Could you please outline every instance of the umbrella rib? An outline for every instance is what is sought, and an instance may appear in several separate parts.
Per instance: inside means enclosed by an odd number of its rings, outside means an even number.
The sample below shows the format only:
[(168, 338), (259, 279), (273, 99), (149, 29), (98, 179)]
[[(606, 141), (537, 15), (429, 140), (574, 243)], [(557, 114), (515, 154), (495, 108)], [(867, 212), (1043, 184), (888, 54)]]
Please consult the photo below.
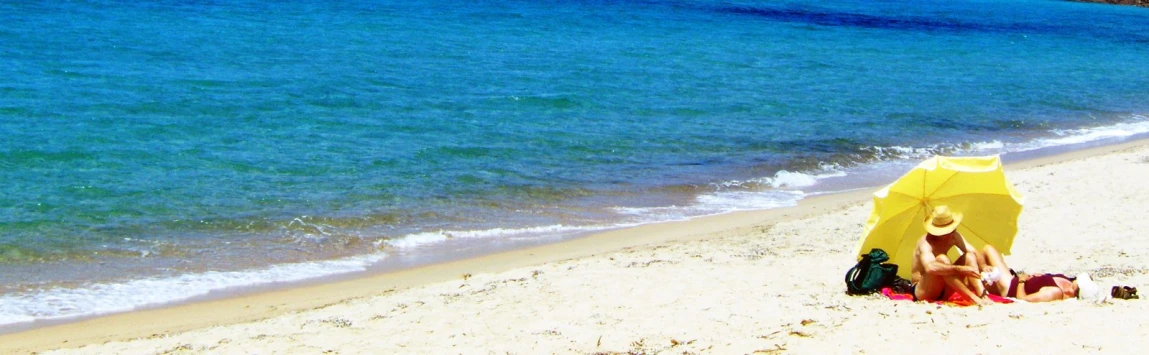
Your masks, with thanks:
[(944, 186), (958, 174), (951, 174), (947, 178), (937, 185), (934, 190), (930, 195), (926, 196), (926, 188), (924, 183), (923, 186), (923, 190), (922, 195), (927, 199), (933, 199), (933, 194), (940, 190), (941, 187)]
[(980, 192), (975, 193), (966, 193), (954, 194), (935, 198), (931, 196), (930, 200), (940, 200), (951, 199), (957, 197), (984, 196), (1001, 197), (1012, 197), (1012, 194), (1008, 193), (1009, 192), (1002, 193)]
[[(908, 208), (896, 213), (889, 216), (889, 219), (891, 219), (902, 216), (908, 213), (917, 213), (921, 211), (925, 210), (924, 214), (928, 215), (929, 211), (928, 207), (922, 204), (918, 204), (913, 208)], [(925, 222), (923, 221), (916, 221), (919, 222)], [(913, 222), (911, 218), (911, 222)]]
[[(1002, 201), (1013, 201), (1022, 206), (1022, 202), (1015, 198), (1009, 193), (998, 194), (994, 193), (967, 193), (927, 199), (928, 204), (933, 205), (950, 205), (956, 201), (964, 199), (999, 199)], [(959, 211), (964, 213), (968, 211)]]
[[(905, 239), (903, 237), (903, 240), (899, 240), (897, 245), (891, 253), (891, 251), (887, 251), (891, 258), (892, 259), (901, 259), (900, 251), (901, 247), (900, 245), (904, 243)], [(916, 223), (920, 223), (911, 218), (905, 218), (905, 226), (901, 226), (896, 230), (905, 230), (909, 229), (909, 225)], [(916, 208), (909, 209), (890, 217), (895, 217), (911, 211), (915, 213), (919, 212), (924, 207), (920, 205)], [(914, 240), (916, 244), (916, 236)]]
[[(973, 237), (975, 237), (982, 242), (988, 245), (989, 244), (983, 236), (982, 238), (982, 234), (971, 228), (967, 225), (968, 226), (964, 226), (964, 229), (971, 233)], [(965, 237), (964, 234), (963, 237)], [(997, 247), (999, 246), (994, 246)]]
[(888, 195), (892, 194), (896, 194), (907, 198), (912, 200), (916, 200), (920, 201), (922, 198), (911, 194), (897, 191), (889, 191)]
[[(989, 239), (983, 236), (984, 234), (978, 231), (973, 228), (971, 228), (969, 224), (963, 224), (963, 228), (984, 243), (989, 245), (993, 245), (989, 241)], [(1002, 245), (994, 245), (997, 249), (1003, 249)], [(1010, 248), (1003, 248), (1008, 249)]]

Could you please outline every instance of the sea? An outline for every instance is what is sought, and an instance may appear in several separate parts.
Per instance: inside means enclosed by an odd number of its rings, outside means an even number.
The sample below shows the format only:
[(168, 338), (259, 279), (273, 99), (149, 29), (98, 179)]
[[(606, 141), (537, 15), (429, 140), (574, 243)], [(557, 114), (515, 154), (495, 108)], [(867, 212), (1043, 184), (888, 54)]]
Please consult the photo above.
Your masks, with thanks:
[(603, 0), (401, 1), (121, 0), (0, 1), (0, 331), (184, 302), (201, 298), (398, 269), (574, 238), (600, 231), (715, 214), (792, 206), (808, 196), (881, 186), (931, 155), (1001, 155), (1006, 158), (1144, 138), (1149, 130), (1149, 9), (1051, 0), (829, 0), (821, 1)]

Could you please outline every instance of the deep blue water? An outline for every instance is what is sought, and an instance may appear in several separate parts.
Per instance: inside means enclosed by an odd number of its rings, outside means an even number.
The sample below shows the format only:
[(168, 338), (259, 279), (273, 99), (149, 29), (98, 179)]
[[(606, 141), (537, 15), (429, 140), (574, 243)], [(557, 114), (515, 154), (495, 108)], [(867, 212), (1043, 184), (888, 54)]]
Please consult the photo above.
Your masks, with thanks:
[[(554, 238), (603, 228), (740, 209), (789, 205), (830, 177), (840, 181), (838, 188), (863, 185), (850, 178), (878, 164), (918, 159), (933, 154), (1001, 153), (1149, 130), (1149, 9), (1054, 1), (834, 1), (815, 3), (792, 1), (314, 1), (223, 1), (84, 1), (50, 2), (0, 1), (0, 207), (0, 324), (127, 309), (215, 289), (354, 271), (396, 254), (440, 253), (513, 239)], [(156, 290), (175, 284), (185, 288), (167, 293)]]

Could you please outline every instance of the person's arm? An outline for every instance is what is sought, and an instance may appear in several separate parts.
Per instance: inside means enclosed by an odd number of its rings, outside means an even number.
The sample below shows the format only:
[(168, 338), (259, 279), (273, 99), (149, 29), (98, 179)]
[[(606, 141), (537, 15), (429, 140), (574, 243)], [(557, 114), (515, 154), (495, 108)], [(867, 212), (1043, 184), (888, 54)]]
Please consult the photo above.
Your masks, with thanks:
[[(956, 244), (963, 252), (963, 256), (964, 260), (959, 262), (955, 262), (955, 264), (962, 264), (972, 266), (975, 271), (980, 271), (982, 265), (980, 265), (980, 258), (977, 249), (972, 246), (960, 233), (955, 232)], [(981, 281), (981, 275), (976, 272), (972, 275), (967, 275), (965, 276), (972, 279), (969, 282), (973, 289), (972, 291), (979, 295), (986, 295), (985, 285)]]
[[(979, 270), (975, 266), (961, 265), (955, 265), (939, 262), (937, 260), (933, 253), (933, 248), (927, 241), (923, 240), (919, 242), (917, 252), (918, 262), (922, 264), (923, 273), (935, 276), (960, 278), (964, 277), (969, 278), (980, 278)], [(953, 285), (948, 280), (946, 284), (957, 292), (979, 304), (987, 304), (992, 302), (982, 296), (984, 289), (978, 290), (971, 290), (965, 283), (960, 281)]]
[(938, 262), (934, 256), (931, 245), (923, 241), (918, 244), (918, 250), (917, 254), (919, 261), (923, 267), (923, 272), (930, 275), (943, 276), (951, 276), (955, 275), (959, 276), (976, 277), (980, 277), (979, 271), (975, 268), (962, 265), (954, 265)]
[(1024, 285), (1019, 285), (1017, 298), (1030, 302), (1042, 302), (1057, 301), (1065, 299), (1064, 293), (1059, 287), (1051, 286), (1044, 287), (1032, 294), (1024, 294)]
[[(964, 262), (955, 261), (955, 264), (975, 265), (979, 266), (977, 269), (980, 269), (980, 260), (978, 250), (968, 243), (960, 233), (955, 232), (957, 240), (954, 242), (963, 253)], [(976, 276), (980, 278), (980, 275)]]

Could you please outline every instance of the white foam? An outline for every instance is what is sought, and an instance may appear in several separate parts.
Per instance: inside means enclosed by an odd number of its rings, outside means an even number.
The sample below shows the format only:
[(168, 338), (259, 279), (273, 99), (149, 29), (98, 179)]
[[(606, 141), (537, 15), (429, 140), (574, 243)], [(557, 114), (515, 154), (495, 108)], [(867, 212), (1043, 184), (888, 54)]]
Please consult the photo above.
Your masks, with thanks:
[(1121, 122), (1113, 125), (1080, 129), (1059, 129), (1048, 131), (1055, 137), (1036, 139), (1032, 141), (1009, 143), (998, 140), (983, 142), (977, 142), (949, 147), (935, 145), (924, 147), (891, 146), (885, 147), (870, 147), (862, 149), (872, 152), (877, 161), (906, 160), (921, 160), (937, 155), (997, 154), (1013, 152), (1022, 152), (1046, 148), (1078, 144), (1129, 137), (1135, 135), (1149, 133), (1149, 117), (1138, 115), (1133, 115), (1130, 122)]
[[(820, 180), (848, 176), (839, 165), (823, 163), (813, 172), (794, 172), (786, 170), (780, 170), (771, 177), (765, 177), (746, 181), (740, 180), (730, 180), (712, 184), (717, 191), (712, 193), (695, 196), (695, 203), (685, 206), (633, 207), (616, 207), (612, 209), (618, 213), (635, 217), (634, 223), (647, 223), (682, 220), (700, 216), (748, 210), (768, 209), (792, 206), (807, 195), (801, 189), (817, 185)], [(756, 188), (771, 187), (763, 191)], [(748, 187), (755, 190), (747, 190)]]
[(742, 188), (753, 185), (762, 186), (769, 186), (775, 189), (794, 189), (816, 185), (819, 180), (835, 177), (843, 177), (847, 175), (838, 164), (834, 164), (822, 163), (816, 172), (794, 172), (786, 170), (781, 170), (777, 172), (771, 177), (758, 178), (745, 181), (741, 180), (730, 180), (712, 184), (715, 188), (720, 190), (736, 188)]
[(266, 268), (242, 271), (193, 273), (174, 277), (140, 279), (121, 283), (95, 284), (77, 288), (55, 288), (0, 295), (0, 326), (34, 321), (76, 317), (127, 311), (143, 307), (185, 300), (223, 289), (298, 281), (337, 274), (361, 271), (387, 257), (380, 253), (334, 260), (274, 265)]
[(799, 188), (813, 186), (820, 180), (830, 177), (839, 177), (846, 176), (846, 173), (841, 171), (832, 171), (827, 173), (815, 175), (797, 172), (791, 172), (786, 170), (782, 170), (777, 172), (773, 178), (767, 178), (763, 180), (775, 189), (786, 188)]
[(1066, 130), (1055, 130), (1051, 132), (1059, 137), (1054, 138), (1037, 140), (1031, 144), (1020, 146), (1021, 150), (1030, 150), (1055, 146), (1078, 144), (1117, 138), (1122, 138), (1145, 133), (1149, 133), (1149, 118), (1135, 115), (1144, 121), (1118, 123), (1114, 125), (1084, 129)]
[(696, 204), (685, 206), (636, 207), (617, 207), (613, 208), (617, 213), (634, 216), (632, 224), (638, 224), (685, 220), (694, 217), (732, 212), (736, 211), (766, 209), (785, 207), (796, 205), (805, 195), (802, 191), (772, 190), (774, 191), (723, 191), (696, 196)]
[[(948, 146), (938, 145), (922, 147), (894, 146), (865, 148), (878, 160), (846, 169), (835, 165), (824, 165), (811, 172), (778, 171), (774, 176), (745, 181), (731, 180), (713, 184), (717, 192), (696, 196), (696, 203), (686, 206), (634, 207), (617, 207), (613, 209), (618, 213), (634, 217), (640, 223), (647, 223), (674, 220), (683, 220), (698, 216), (746, 210), (779, 208), (796, 205), (799, 200), (810, 195), (832, 192), (815, 187), (824, 179), (847, 177), (847, 169), (852, 174), (878, 171), (877, 166), (894, 167), (893, 171), (901, 170), (903, 164), (908, 164), (937, 155), (997, 154), (1131, 136), (1138, 134), (1149, 133), (1149, 118), (1142, 116), (1132, 116), (1138, 121), (1088, 129), (1053, 131), (1059, 138), (1037, 140), (1025, 143), (1008, 143), (998, 140), (969, 143)], [(746, 191), (747, 187), (771, 187), (766, 191)]]
[(773, 178), (769, 179), (770, 185), (775, 188), (796, 188), (812, 186), (817, 183), (817, 179), (815, 176), (807, 174), (790, 172), (786, 170), (782, 170), (777, 172)]
[(975, 152), (999, 152), (1005, 148), (1005, 144), (999, 140), (995, 140), (990, 142), (982, 142), (972, 143), (969, 150)]
[(965, 143), (958, 145), (933, 145), (921, 147), (891, 146), (886, 147), (876, 146), (863, 148), (862, 150), (871, 152), (877, 161), (865, 163), (871, 164), (886, 161), (909, 160), (923, 160), (938, 155), (994, 154), (1003, 152), (1007, 144), (999, 140), (992, 140), (994, 141), (982, 142)]
[(1008, 143), (997, 140), (986, 142), (971, 143), (963, 147), (956, 147), (948, 150), (938, 146), (920, 148), (902, 147), (873, 147), (867, 149), (874, 151), (880, 160), (895, 159), (906, 159), (910, 160), (923, 159), (942, 153), (953, 155), (974, 154), (996, 154), (1012, 152), (1022, 152), (1046, 148), (1087, 143), (1112, 139), (1118, 139), (1140, 134), (1149, 133), (1149, 117), (1138, 115), (1132, 115), (1129, 122), (1118, 123), (1113, 125), (1079, 129), (1057, 129), (1048, 131), (1055, 137), (1035, 139), (1031, 141)]
[(862, 149), (873, 152), (874, 156), (878, 161), (908, 159), (922, 159), (930, 157), (936, 154), (941, 149), (937, 145), (929, 147), (916, 147), (894, 146), (883, 147), (877, 146)]
[(441, 232), (430, 232), (410, 234), (402, 237), (383, 241), (383, 243), (395, 248), (406, 249), (416, 248), (421, 246), (439, 243), (449, 240), (450, 238), (445, 232), (439, 231)]
[(613, 207), (612, 210), (620, 214), (631, 216), (632, 223), (646, 223), (658, 221), (676, 221), (688, 219), (690, 216), (690, 212), (696, 208), (673, 205), (668, 206), (650, 207)]
[(454, 235), (464, 238), (486, 238), (521, 235), (528, 234), (550, 234), (559, 233), (578, 232), (599, 229), (599, 227), (571, 226), (557, 224), (553, 225), (532, 227), (510, 229), (502, 228), (498, 228), (483, 230), (467, 231), (453, 232)]
[(382, 242), (394, 248), (405, 249), (416, 249), (432, 245), (444, 243), (453, 239), (483, 239), (508, 238), (527, 235), (550, 236), (569, 233), (573, 233), (606, 229), (611, 227), (597, 226), (572, 226), (558, 224), (553, 225), (519, 228), (497, 228), (482, 230), (456, 231), (444, 231), (415, 233)]
[(756, 192), (746, 191), (732, 191), (703, 195), (696, 198), (700, 205), (695, 208), (704, 211), (723, 212), (768, 209), (793, 206), (806, 195), (800, 191), (793, 191), (779, 190), (777, 191)]

